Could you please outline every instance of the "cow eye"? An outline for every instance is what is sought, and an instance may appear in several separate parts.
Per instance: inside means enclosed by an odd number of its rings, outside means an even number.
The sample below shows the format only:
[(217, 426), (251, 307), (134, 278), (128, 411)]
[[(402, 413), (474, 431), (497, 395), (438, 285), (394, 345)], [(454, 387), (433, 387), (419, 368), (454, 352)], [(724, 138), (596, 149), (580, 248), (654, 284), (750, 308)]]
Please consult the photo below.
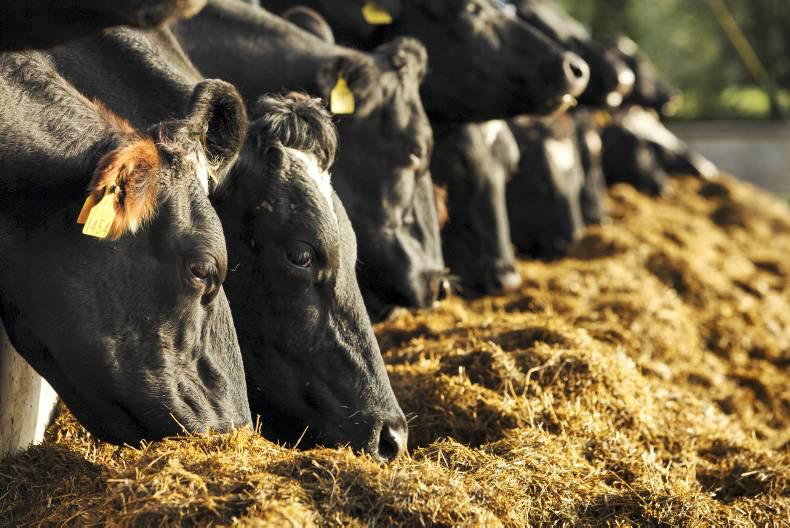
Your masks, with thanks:
[(189, 270), (194, 277), (200, 281), (206, 281), (212, 278), (212, 276), (217, 275), (216, 266), (213, 262), (204, 260), (199, 260), (197, 261), (192, 261), (189, 266)]
[(201, 285), (203, 289), (203, 294), (201, 300), (201, 304), (208, 305), (213, 301), (220, 289), (222, 279), (221, 279), (218, 267), (216, 262), (212, 260), (197, 259), (190, 262), (188, 266), (190, 273), (195, 281)]
[(284, 256), (289, 263), (294, 266), (301, 269), (306, 269), (310, 268), (314, 260), (314, 253), (311, 247), (303, 243), (294, 243), (286, 248), (284, 251)]

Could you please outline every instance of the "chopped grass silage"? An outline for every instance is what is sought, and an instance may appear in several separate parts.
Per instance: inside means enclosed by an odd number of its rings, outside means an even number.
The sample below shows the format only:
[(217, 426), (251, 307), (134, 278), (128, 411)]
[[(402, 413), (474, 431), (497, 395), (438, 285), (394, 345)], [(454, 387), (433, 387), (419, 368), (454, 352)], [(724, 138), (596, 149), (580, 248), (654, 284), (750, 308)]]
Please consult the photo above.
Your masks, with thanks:
[(94, 440), (65, 410), (49, 431), (47, 442), (0, 462), (0, 525), (96, 525), (405, 526), (508, 526), (549, 525), (690, 526), (790, 526), (790, 213), (783, 203), (731, 178), (710, 183), (683, 177), (673, 181), (663, 199), (650, 199), (623, 185), (610, 191), (612, 223), (589, 230), (564, 261), (521, 263), (524, 285), (517, 294), (468, 302), (453, 298), (432, 312), (404, 313), (377, 328), (395, 391), (410, 420), (410, 454), (385, 467), (345, 449), (296, 450), (272, 444), (250, 430), (169, 440), (123, 449)]

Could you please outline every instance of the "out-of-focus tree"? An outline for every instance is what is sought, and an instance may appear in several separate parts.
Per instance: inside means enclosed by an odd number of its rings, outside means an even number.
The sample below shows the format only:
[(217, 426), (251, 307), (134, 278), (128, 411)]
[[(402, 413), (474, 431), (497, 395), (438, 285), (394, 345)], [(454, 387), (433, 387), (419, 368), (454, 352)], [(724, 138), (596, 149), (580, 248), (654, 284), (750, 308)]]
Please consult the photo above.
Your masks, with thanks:
[(571, 14), (589, 26), (594, 36), (602, 42), (610, 42), (620, 33), (626, 34), (639, 43), (643, 51), (665, 75), (667, 79), (685, 94), (679, 117), (689, 119), (778, 117), (790, 107), (790, 0), (722, 0), (773, 84), (755, 78), (752, 68), (747, 67), (707, 0), (559, 0)]

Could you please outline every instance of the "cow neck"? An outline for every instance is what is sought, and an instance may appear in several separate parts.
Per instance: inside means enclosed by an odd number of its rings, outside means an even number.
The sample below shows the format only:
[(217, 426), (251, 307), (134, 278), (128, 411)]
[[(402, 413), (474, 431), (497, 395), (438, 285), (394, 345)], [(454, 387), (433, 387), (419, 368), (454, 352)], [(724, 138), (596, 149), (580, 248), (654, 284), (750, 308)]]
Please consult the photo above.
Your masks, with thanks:
[[(124, 137), (132, 131), (125, 122), (103, 110), (83, 96), (56, 73), (45, 56), (39, 52), (7, 53), (0, 58), (0, 101), (14, 101), (14, 104), (2, 104), (4, 116), (0, 125), (0, 135), (5, 139), (0, 144), (0, 158), (13, 157), (19, 170), (5, 172), (0, 182), (5, 190), (36, 188), (42, 190), (59, 187), (65, 184), (77, 184), (71, 180), (75, 172), (88, 175), (102, 154), (119, 145)], [(88, 181), (79, 181), (79, 186), (83, 192)], [(19, 175), (20, 181), (9, 180), (12, 174)], [(42, 163), (42, 160), (56, 160), (56, 163)], [(30, 119), (30, 114), (35, 114), (36, 119)], [(9, 131), (3, 130), (8, 125)]]
[[(211, 0), (200, 14), (191, 19), (181, 21), (175, 28), (176, 34), (193, 61), (204, 74), (222, 78), (236, 85), (248, 103), (252, 103), (260, 96), (266, 93), (288, 90), (301, 90), (317, 95), (320, 91), (317, 81), (317, 74), (321, 67), (338, 55), (358, 53), (353, 50), (330, 44), (267, 11), (236, 0)], [(217, 57), (233, 57), (227, 60), (217, 60)]]
[[(114, 111), (129, 119), (136, 127), (143, 129), (172, 117), (173, 110), (187, 108), (195, 86), (202, 78), (183, 52), (170, 31), (165, 29), (144, 32), (122, 28), (107, 31), (101, 36), (59, 47), (53, 51), (53, 57), (60, 72), (81, 91), (104, 102)], [(95, 64), (101, 67), (86, 68), (84, 64)]]

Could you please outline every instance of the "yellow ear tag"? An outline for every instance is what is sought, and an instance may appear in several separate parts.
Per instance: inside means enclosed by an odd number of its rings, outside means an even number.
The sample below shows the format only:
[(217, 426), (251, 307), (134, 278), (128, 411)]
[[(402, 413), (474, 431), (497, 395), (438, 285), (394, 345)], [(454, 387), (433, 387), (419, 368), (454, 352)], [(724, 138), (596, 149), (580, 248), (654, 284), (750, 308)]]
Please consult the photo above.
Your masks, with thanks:
[(362, 8), (362, 13), (365, 20), (369, 25), (391, 25), (394, 21), (392, 15), (385, 9), (381, 7), (373, 1), (367, 1)]
[(98, 204), (91, 193), (86, 199), (84, 204), (79, 214), (77, 221), (78, 224), (85, 224), (88, 218), (90, 211)]
[(348, 86), (347, 81), (341, 76), (340, 76), (334, 88), (332, 89), (330, 99), (330, 109), (332, 113), (345, 115), (354, 113), (355, 109), (355, 102), (353, 93)]
[[(108, 189), (100, 202), (91, 208), (84, 226), (82, 233), (86, 235), (101, 238), (106, 238), (110, 231), (116, 215), (115, 205), (115, 194)], [(86, 199), (86, 207), (88, 202)]]

